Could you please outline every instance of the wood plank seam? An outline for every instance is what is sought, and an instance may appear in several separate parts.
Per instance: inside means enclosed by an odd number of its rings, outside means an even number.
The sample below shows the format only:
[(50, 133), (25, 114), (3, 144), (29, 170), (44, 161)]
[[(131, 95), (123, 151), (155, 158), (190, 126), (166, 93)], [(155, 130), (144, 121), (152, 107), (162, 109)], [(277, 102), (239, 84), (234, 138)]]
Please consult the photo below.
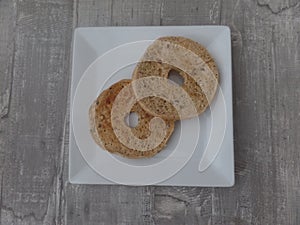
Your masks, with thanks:
[[(8, 89), (9, 87), (8, 93), (6, 90), (4, 94), (0, 96), (0, 99), (5, 99), (1, 102), (5, 103), (1, 106), (0, 104), (0, 119), (8, 117), (10, 107), (11, 103), (11, 99), (13, 82), (15, 55), (16, 37), (16, 32), (13, 32), (12, 45), (12, 55), (10, 60), (11, 70), (9, 74), (10, 78), (9, 85)], [(16, 28), (17, 24), (17, 10), (18, 9), (14, 8), (14, 16), (13, 30)], [(15, 2), (13, 2), (14, 7), (15, 7)]]
[(114, 0), (111, 0), (110, 9), (111, 12), (110, 17), (110, 23), (112, 27), (114, 25), (113, 20), (113, 10)]
[(1, 175), (0, 190), (0, 223), (1, 225), (1, 220), (2, 206), (3, 191), (3, 178), (4, 172), (2, 171)]
[(159, 24), (160, 26), (163, 25), (163, 12), (164, 0), (161, 0), (160, 5), (160, 17)]
[(64, 159), (66, 148), (65, 149), (65, 144), (67, 133), (67, 126), (68, 120), (67, 111), (65, 117), (64, 122), (63, 131), (61, 143), (60, 153), (58, 161), (60, 160), (59, 166), (56, 170), (56, 174), (54, 175), (56, 178), (56, 194), (57, 192), (56, 199), (56, 203), (55, 201), (56, 207), (56, 216), (55, 218), (56, 224), (59, 224), (63, 217), (62, 213), (63, 211), (63, 206), (65, 202), (65, 198), (64, 189), (65, 186), (63, 176), (64, 169), (65, 163), (65, 157)]
[[(73, 11), (74, 9), (73, 16), (76, 18), (72, 21), (74, 21), (73, 28), (77, 27), (78, 25), (79, 13), (78, 15), (79, 0), (74, 0)], [(70, 61), (72, 61), (72, 57), (70, 57)], [(71, 51), (72, 53), (72, 49), (71, 47)]]

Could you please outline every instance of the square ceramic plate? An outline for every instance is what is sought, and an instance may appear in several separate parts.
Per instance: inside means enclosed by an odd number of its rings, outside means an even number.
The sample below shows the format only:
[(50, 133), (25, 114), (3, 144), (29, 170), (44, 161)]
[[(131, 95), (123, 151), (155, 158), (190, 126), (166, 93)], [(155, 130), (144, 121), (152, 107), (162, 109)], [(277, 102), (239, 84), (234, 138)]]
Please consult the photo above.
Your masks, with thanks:
[[(234, 182), (233, 126), (232, 113), (232, 82), (231, 59), (231, 48), (230, 29), (225, 26), (164, 26), (162, 27), (112, 27), (78, 28), (74, 32), (72, 77), (71, 92), (71, 111), (69, 157), (69, 179), (71, 183), (84, 184), (110, 184), (143, 185), (153, 184), (158, 185), (191, 186), (232, 186)], [(122, 174), (122, 170), (118, 167), (118, 163), (144, 167), (162, 161), (168, 157), (173, 164), (179, 160), (172, 153), (174, 147), (181, 141), (192, 142), (190, 130), (196, 124), (192, 119), (178, 123), (166, 149), (151, 159), (135, 160), (129, 160), (116, 156), (112, 156), (112, 164), (107, 163), (106, 155), (95, 157), (94, 153), (85, 154), (86, 148), (93, 149), (98, 153), (104, 154), (102, 150), (91, 141), (87, 125), (87, 113), (88, 107), (101, 91), (120, 79), (130, 78), (135, 65), (125, 67), (120, 71), (116, 71), (113, 75), (104, 73), (100, 66), (92, 68), (95, 75), (91, 74), (91, 69), (96, 61), (106, 67), (112, 67), (124, 58), (130, 58), (126, 50), (113, 56), (112, 50), (133, 43), (132, 48), (137, 49), (134, 60), (138, 60), (150, 42), (161, 36), (183, 36), (196, 41), (206, 47), (215, 60), (220, 73), (220, 86), (210, 109), (197, 118), (201, 127), (195, 150), (187, 162), (177, 171), (156, 183), (145, 180), (131, 180), (130, 176), (126, 179), (126, 173)], [(110, 166), (109, 172), (121, 173), (123, 180), (119, 182), (104, 176), (99, 170), (107, 168), (97, 168), (97, 165)], [(150, 176), (156, 177), (164, 173), (164, 170), (154, 170)], [(181, 153), (184, 154), (186, 146), (181, 146)], [(120, 54), (124, 54), (123, 58), (118, 59)], [(117, 166), (111, 166), (115, 162)], [(84, 78), (90, 76), (89, 80)], [(86, 122), (81, 123), (82, 119)], [(170, 168), (165, 167), (166, 171)]]

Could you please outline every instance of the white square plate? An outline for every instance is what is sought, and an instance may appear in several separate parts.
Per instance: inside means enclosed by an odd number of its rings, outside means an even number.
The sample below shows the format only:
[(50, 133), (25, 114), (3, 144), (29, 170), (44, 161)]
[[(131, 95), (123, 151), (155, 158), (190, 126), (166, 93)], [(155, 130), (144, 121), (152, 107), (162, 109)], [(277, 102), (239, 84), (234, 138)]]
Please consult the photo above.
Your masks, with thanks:
[[(232, 82), (231, 59), (231, 46), (230, 31), (228, 27), (224, 26), (164, 26), (162, 27), (113, 27), (77, 28), (74, 33), (73, 54), (72, 82), (71, 87), (71, 110), (70, 133), (69, 156), (69, 179), (71, 183), (84, 184), (116, 184), (116, 183), (100, 175), (91, 164), (90, 160), (85, 160), (78, 146), (78, 136), (74, 135), (74, 125), (73, 121), (78, 119), (77, 112), (73, 113), (74, 101), (77, 93), (76, 92), (86, 71), (96, 59), (113, 49), (128, 43), (132, 43), (139, 42), (143, 40), (154, 40), (161, 36), (183, 36), (196, 41), (206, 47), (215, 60), (220, 73), (220, 87), (215, 99), (212, 107), (199, 117), (201, 126), (201, 130), (195, 152), (189, 160), (180, 170), (170, 177), (155, 184), (156, 185), (193, 186), (232, 186), (234, 182), (233, 126), (232, 115)], [(183, 129), (176, 128), (166, 149), (153, 158), (152, 161), (163, 159), (172, 151), (172, 146), (177, 143), (179, 136), (188, 136), (187, 132)], [(114, 77), (108, 80), (105, 84), (101, 82), (102, 88), (106, 88), (116, 81), (122, 79), (131, 77), (134, 66), (129, 66), (120, 73), (116, 72)], [(122, 157), (116, 157), (120, 161), (132, 163), (135, 165), (144, 165), (148, 163), (145, 159), (138, 162), (130, 160), (122, 159)], [(131, 185), (145, 185), (151, 183), (145, 182), (126, 182), (126, 178), (120, 183)], [(217, 106), (219, 102), (223, 102), (226, 113), (221, 115)], [(180, 122), (177, 127), (185, 127), (193, 124), (193, 120)], [(105, 164), (104, 160), (100, 157), (96, 157), (96, 164)], [(219, 124), (225, 124), (222, 134), (222, 138), (218, 138), (218, 132), (223, 129)], [(100, 74), (99, 76), (108, 76), (99, 68), (95, 71)], [(215, 140), (216, 138), (220, 140), (220, 146), (216, 143), (208, 143)], [(158, 176), (157, 172), (153, 172), (152, 177)], [(87, 109), (82, 113), (87, 116)], [(97, 94), (102, 90), (99, 86)], [(214, 115), (214, 121), (218, 122), (212, 122), (212, 115)], [(198, 166), (201, 158), (202, 165)], [(97, 95), (91, 97), (96, 100)], [(111, 64), (118, 63), (110, 61)]]

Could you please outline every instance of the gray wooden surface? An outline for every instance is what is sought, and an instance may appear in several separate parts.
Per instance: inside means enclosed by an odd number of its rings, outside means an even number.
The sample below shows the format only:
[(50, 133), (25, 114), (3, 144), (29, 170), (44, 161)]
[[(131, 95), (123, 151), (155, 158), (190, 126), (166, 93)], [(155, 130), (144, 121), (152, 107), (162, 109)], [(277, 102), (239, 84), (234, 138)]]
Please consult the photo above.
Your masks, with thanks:
[[(300, 4), (299, 0), (187, 0), (183, 1), (151, 0), (146, 1), (130, 0), (0, 0), (0, 210), (0, 225), (16, 224), (33, 225), (62, 224), (76, 225), (109, 224), (171, 224), (250, 225), (254, 224), (271, 225), (300, 225)], [(236, 185), (231, 188), (144, 187), (107, 186), (89, 185), (72, 185), (68, 183), (67, 173), (68, 169), (69, 99), (71, 39), (74, 27), (81, 26), (171, 25), (191, 25), (218, 24), (230, 25), (232, 33), (234, 104), (235, 159), (236, 167)]]

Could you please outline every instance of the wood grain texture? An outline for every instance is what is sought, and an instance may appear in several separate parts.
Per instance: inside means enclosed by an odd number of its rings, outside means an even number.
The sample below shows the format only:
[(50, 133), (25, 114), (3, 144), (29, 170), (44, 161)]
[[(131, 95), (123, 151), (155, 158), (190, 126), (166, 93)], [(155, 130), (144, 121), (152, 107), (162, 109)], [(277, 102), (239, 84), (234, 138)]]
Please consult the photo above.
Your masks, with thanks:
[[(161, 1), (113, 0), (98, 1), (94, 0), (52, 0), (16, 1), (0, 0), (0, 178), (0, 225), (17, 224), (68, 224), (72, 225), (81, 224), (87, 225), (98, 224), (204, 224), (225, 225), (279, 224), (296, 225), (300, 224), (300, 105), (300, 4), (298, 0), (230, 0), (226, 1), (220, 0)], [(199, 25), (202, 24), (220, 24), (229, 25), (231, 29), (233, 57), (234, 115), (236, 185), (231, 188), (153, 187), (102, 186), (96, 185), (73, 185), (68, 183), (67, 171), (68, 167), (69, 99), (70, 64), (72, 29), (76, 26), (167, 25)]]
[(221, 22), (230, 26), (232, 30), (233, 46), (234, 119), (236, 174), (236, 185), (230, 189), (216, 188), (213, 193), (213, 207), (214, 215), (212, 224), (291, 224), (295, 225), (300, 223), (299, 213), (300, 167), (299, 140), (300, 136), (299, 91), (300, 78), (299, 55), (300, 48), (299, 43), (300, 26), (299, 13), (299, 6), (282, 7), (278, 5), (280, 1), (268, 1), (268, 7), (261, 6), (261, 2), (249, 1), (232, 1), (223, 4)]
[[(61, 186), (59, 185), (60, 173), (62, 165), (62, 149), (63, 133), (66, 114), (69, 77), (69, 63), (73, 17), (73, 2), (69, 1), (18, 1), (10, 3), (6, 1), (1, 1), (1, 5), (4, 12), (12, 8), (4, 6), (12, 4), (16, 11), (14, 19), (10, 14), (5, 17), (5, 21), (16, 25), (14, 32), (14, 52), (12, 64), (13, 68), (11, 98), (7, 115), (1, 121), (1, 136), (4, 140), (5, 160), (3, 165), (1, 196), (1, 224), (7, 225), (12, 224), (62, 224), (59, 220)], [(7, 76), (1, 75), (1, 80)]]
[(8, 122), (8, 116), (11, 97), (13, 71), (14, 49), (15, 38), (14, 31), (16, 23), (16, 7), (14, 1), (0, 1), (0, 61), (0, 223), (1, 225), (3, 194), (4, 194), (3, 187), (4, 181), (3, 177), (4, 173), (4, 169), (5, 157), (9, 149), (7, 146), (9, 145), (7, 139), (7, 131), (6, 127)]

